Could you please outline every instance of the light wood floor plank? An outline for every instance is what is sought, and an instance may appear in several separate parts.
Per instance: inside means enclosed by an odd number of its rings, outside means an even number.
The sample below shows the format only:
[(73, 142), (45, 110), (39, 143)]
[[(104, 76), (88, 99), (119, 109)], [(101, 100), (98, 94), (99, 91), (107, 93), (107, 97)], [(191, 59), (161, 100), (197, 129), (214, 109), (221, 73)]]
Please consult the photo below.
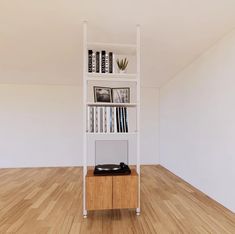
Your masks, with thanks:
[(224, 234), (228, 233), (235, 234), (235, 214), (228, 210), (161, 166), (142, 166), (141, 187), (141, 216), (136, 216), (134, 210), (95, 211), (89, 213), (87, 219), (83, 219), (82, 212), (82, 169), (74, 167), (66, 168), (43, 168), (21, 169), (0, 169), (0, 234), (10, 233), (29, 234), (37, 233), (74, 234), (82, 233), (80, 234), (92, 233), (97, 234), (144, 233), (148, 234), (155, 233), (163, 234), (172, 233), (176, 234), (189, 233), (215, 233)]

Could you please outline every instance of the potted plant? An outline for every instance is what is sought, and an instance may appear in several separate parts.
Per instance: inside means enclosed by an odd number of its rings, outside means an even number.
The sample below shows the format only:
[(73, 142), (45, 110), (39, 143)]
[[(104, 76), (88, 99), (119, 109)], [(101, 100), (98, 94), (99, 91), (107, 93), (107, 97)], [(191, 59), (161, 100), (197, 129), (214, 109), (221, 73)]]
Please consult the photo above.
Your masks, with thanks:
[(121, 60), (117, 59), (116, 62), (120, 73), (125, 73), (126, 71), (126, 67), (127, 69), (128, 62), (127, 58), (123, 59), (119, 59)]

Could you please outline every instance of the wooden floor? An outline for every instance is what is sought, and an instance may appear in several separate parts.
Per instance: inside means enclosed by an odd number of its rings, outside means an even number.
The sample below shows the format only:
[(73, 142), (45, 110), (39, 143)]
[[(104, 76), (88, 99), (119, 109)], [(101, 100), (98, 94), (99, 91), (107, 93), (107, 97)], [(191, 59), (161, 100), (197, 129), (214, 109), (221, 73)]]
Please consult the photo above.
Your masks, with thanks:
[(140, 216), (136, 216), (134, 210), (123, 210), (95, 212), (90, 212), (87, 219), (83, 219), (82, 212), (82, 168), (56, 168), (34, 169), (0, 169), (0, 233), (24, 233), (28, 234), (39, 233), (54, 233), (58, 234), (75, 233), (96, 233), (108, 234), (115, 233), (158, 233), (162, 234), (167, 233), (235, 233), (235, 214), (226, 209), (197, 190), (169, 172), (161, 166), (142, 166), (141, 189), (141, 207), (142, 211)]

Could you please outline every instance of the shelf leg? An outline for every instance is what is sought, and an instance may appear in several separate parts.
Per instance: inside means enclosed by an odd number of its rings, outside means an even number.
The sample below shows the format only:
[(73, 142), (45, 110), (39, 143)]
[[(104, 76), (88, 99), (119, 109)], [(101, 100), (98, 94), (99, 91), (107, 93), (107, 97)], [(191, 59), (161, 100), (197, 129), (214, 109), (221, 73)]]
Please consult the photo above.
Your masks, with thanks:
[(140, 208), (137, 208), (136, 211), (136, 215), (139, 216), (140, 214)]
[(87, 218), (87, 210), (84, 210), (83, 213), (83, 218)]

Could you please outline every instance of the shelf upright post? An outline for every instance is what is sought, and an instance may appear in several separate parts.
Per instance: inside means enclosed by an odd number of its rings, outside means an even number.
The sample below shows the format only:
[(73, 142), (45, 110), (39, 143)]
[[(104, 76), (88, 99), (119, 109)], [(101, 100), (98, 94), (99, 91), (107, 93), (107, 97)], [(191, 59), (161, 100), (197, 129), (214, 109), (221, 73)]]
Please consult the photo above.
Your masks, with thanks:
[(140, 100), (141, 102), (140, 97), (140, 25), (137, 25), (136, 28), (136, 56), (137, 74), (137, 117), (136, 115), (137, 119), (137, 164), (138, 182), (138, 207), (136, 210), (136, 214), (139, 215), (140, 215)]
[(87, 89), (87, 45), (87, 23), (85, 20), (83, 23), (83, 217), (85, 218), (87, 217), (86, 202), (86, 184), (87, 164), (87, 149), (86, 124), (86, 117), (87, 113), (86, 109)]

